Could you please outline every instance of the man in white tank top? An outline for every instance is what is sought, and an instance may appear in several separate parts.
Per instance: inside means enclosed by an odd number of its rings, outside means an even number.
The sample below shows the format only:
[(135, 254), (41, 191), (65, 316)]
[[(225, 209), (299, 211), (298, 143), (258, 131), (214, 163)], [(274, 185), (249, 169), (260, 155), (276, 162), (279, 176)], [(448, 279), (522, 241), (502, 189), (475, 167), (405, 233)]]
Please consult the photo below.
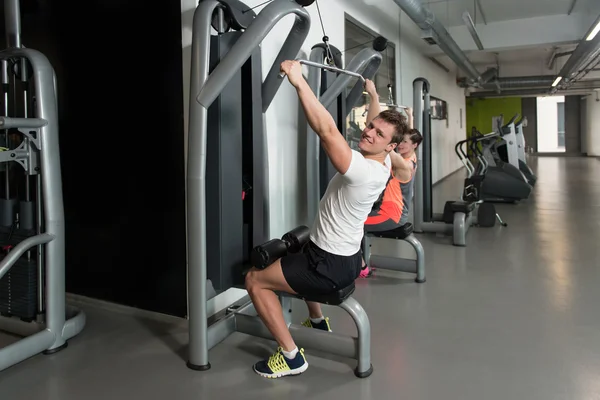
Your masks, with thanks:
[[(384, 189), (390, 175), (391, 162), (389, 154), (402, 139), (408, 128), (401, 114), (395, 111), (384, 111), (363, 130), (358, 152), (350, 148), (345, 138), (339, 131), (333, 118), (318, 100), (303, 77), (301, 65), (296, 61), (286, 61), (281, 64), (281, 70), (295, 88), (309, 124), (319, 137), (320, 142), (337, 172), (330, 182), (322, 199), (310, 233), (310, 240), (302, 252), (285, 256), (264, 269), (252, 268), (245, 277), (246, 288), (260, 317), (280, 346), (276, 353), (268, 359), (255, 364), (254, 369), (259, 375), (270, 378), (301, 374), (308, 367), (303, 350), (297, 348), (284, 320), (281, 305), (274, 291), (308, 295), (332, 293), (353, 283), (360, 273), (362, 262), (360, 247), (364, 229), (364, 223), (374, 203)], [(308, 327), (330, 331), (328, 319), (324, 318), (319, 303), (307, 302), (310, 317), (302, 324)]]

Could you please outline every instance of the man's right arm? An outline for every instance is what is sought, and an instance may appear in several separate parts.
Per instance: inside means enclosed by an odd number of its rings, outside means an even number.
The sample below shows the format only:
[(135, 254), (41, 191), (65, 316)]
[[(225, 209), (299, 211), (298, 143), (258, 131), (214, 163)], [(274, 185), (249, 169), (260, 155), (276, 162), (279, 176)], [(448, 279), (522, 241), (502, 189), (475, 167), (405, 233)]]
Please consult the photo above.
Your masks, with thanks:
[(282, 72), (286, 73), (291, 84), (296, 88), (299, 99), (304, 111), (309, 124), (319, 137), (322, 145), (336, 170), (343, 174), (347, 172), (352, 160), (352, 151), (344, 137), (339, 131), (332, 116), (318, 100), (306, 81), (302, 76), (300, 63), (293, 61), (283, 61), (281, 68)]

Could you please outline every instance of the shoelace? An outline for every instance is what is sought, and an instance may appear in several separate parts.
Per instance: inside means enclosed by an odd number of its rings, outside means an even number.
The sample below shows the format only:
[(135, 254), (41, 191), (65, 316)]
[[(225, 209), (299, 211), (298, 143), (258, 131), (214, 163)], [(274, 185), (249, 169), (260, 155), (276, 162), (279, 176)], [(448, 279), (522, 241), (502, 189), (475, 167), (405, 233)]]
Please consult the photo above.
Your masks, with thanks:
[(279, 347), (276, 353), (271, 356), (270, 356), (269, 360), (267, 364), (270, 369), (274, 372), (278, 372), (283, 371), (289, 369), (289, 367), (282, 353), (282, 349), (283, 348)]

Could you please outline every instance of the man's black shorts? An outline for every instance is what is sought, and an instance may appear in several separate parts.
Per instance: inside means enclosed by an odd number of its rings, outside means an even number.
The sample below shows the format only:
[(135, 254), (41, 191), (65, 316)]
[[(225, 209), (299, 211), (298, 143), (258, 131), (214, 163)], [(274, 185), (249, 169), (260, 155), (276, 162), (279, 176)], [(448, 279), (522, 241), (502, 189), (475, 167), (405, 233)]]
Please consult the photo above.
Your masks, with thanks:
[(310, 240), (304, 247), (302, 252), (287, 255), (281, 259), (281, 264), (284, 276), (287, 282), (296, 293), (307, 295), (314, 294), (327, 294), (346, 287), (355, 281), (359, 275), (362, 265), (362, 258), (360, 250), (355, 255), (347, 256), (343, 256), (332, 254), (318, 247)]

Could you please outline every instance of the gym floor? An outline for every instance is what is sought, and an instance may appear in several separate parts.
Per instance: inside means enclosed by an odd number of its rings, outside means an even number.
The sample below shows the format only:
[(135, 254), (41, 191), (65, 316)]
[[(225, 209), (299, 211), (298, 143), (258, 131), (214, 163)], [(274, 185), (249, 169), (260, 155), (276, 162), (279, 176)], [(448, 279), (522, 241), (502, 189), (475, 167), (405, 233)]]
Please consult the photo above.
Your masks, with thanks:
[[(447, 238), (419, 234), (426, 251), (427, 283), (418, 285), (410, 275), (379, 271), (369, 280), (358, 280), (355, 296), (367, 311), (372, 325), (372, 359), (375, 371), (369, 379), (358, 379), (353, 375), (354, 361), (306, 351), (310, 367), (302, 376), (268, 381), (252, 372), (253, 362), (272, 353), (274, 343), (237, 333), (210, 351), (211, 371), (197, 373), (186, 368), (186, 325), (172, 319), (154, 320), (85, 305), (88, 323), (81, 335), (71, 340), (68, 349), (51, 356), (39, 355), (0, 373), (0, 398), (14, 400), (195, 399), (338, 399), (484, 400), (530, 399), (591, 399), (600, 397), (600, 321), (597, 306), (600, 302), (600, 245), (600, 160), (592, 158), (542, 157), (530, 159), (539, 179), (531, 198), (521, 204), (496, 206), (509, 227), (472, 228), (466, 249), (451, 246)], [(456, 199), (462, 185), (462, 174), (455, 174), (436, 187), (435, 196), (440, 211), (445, 200)], [(356, 331), (343, 309), (325, 308), (335, 331)], [(298, 302), (295, 317), (299, 323), (306, 315), (306, 308)], [(0, 347), (10, 339), (0, 336)]]

